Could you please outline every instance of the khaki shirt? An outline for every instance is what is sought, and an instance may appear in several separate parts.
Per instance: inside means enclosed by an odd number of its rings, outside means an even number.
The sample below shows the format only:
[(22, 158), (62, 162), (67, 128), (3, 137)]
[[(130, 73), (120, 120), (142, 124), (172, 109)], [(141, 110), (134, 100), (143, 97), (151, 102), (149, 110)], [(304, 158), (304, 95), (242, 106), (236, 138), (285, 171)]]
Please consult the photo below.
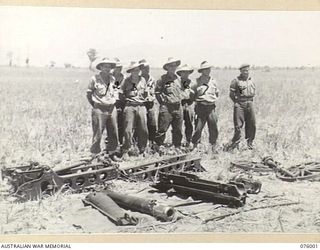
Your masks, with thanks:
[(122, 73), (118, 75), (113, 75), (115, 79), (114, 87), (116, 91), (116, 97), (117, 101), (120, 100), (119, 94), (121, 85), (122, 85), (124, 79), (124, 75)]
[(131, 102), (138, 103), (142, 103), (146, 102), (147, 94), (147, 86), (146, 82), (144, 78), (140, 76), (139, 78), (139, 82), (137, 83), (132, 82), (132, 77), (130, 76), (126, 78), (120, 88), (120, 93), (122, 93), (125, 98), (126, 101)]
[(197, 84), (195, 88), (195, 99), (197, 103), (200, 103), (204, 105), (210, 105), (215, 104), (216, 100), (218, 99), (219, 91), (217, 87), (216, 80), (211, 78), (211, 76), (205, 83), (203, 78), (200, 77), (196, 79), (197, 83)]
[(157, 81), (155, 89), (155, 93), (159, 104), (164, 104), (168, 103), (171, 104), (176, 103), (180, 103), (182, 99), (182, 95), (181, 84), (178, 79), (177, 75), (170, 75), (166, 74), (161, 76), (161, 79)]
[(241, 80), (243, 79), (239, 76), (231, 82), (230, 87), (230, 92), (233, 92), (235, 96), (235, 99), (241, 101), (241, 100), (245, 100), (252, 99), (255, 95), (255, 93), (256, 87), (250, 76), (247, 80)]
[(107, 75), (104, 79), (101, 75), (102, 74), (98, 74), (93, 76), (92, 77), (88, 85), (87, 92), (92, 92), (92, 101), (98, 104), (105, 105), (111, 105), (115, 104), (117, 95), (117, 91), (114, 87), (115, 78), (111, 75)]
[(148, 79), (144, 78), (146, 80), (147, 90), (147, 98), (146, 98), (148, 102), (154, 102), (155, 98), (155, 87), (156, 83), (154, 78), (153, 78), (150, 74)]
[(194, 98), (194, 85), (189, 78), (185, 81), (181, 81), (183, 80), (180, 78), (179, 79), (181, 90), (181, 96), (182, 100), (190, 101), (189, 104), (191, 104), (193, 102)]

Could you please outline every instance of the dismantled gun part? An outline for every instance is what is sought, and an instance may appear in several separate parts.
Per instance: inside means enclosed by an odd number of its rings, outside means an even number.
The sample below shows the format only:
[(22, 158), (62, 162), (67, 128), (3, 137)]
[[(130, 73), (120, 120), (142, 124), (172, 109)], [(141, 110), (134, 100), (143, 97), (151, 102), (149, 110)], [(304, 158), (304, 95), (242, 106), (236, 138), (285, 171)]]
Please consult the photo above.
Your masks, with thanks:
[(119, 226), (132, 225), (137, 225), (139, 221), (139, 219), (131, 216), (118, 206), (116, 202), (111, 199), (106, 193), (98, 192), (100, 193), (92, 193), (86, 196), (83, 202), (86, 205), (90, 205), (98, 210), (105, 215), (114, 223)]
[(240, 176), (236, 176), (230, 180), (233, 182), (240, 183), (242, 183), (243, 184), (245, 188), (247, 193), (250, 194), (257, 194), (261, 191), (262, 183), (260, 181), (254, 180), (251, 178), (247, 178)]
[(262, 159), (262, 163), (251, 162), (247, 161), (231, 162), (231, 168), (236, 167), (247, 171), (260, 172), (275, 172), (277, 177), (281, 180), (291, 182), (299, 180), (320, 180), (320, 162), (310, 162), (297, 165), (293, 166), (289, 168), (283, 168), (279, 162), (274, 161), (272, 157), (268, 156)]
[(120, 168), (121, 176), (135, 180), (154, 180), (160, 172), (184, 171), (189, 171), (200, 172), (206, 170), (201, 166), (200, 162), (201, 158), (192, 158), (188, 159), (186, 154), (180, 155), (155, 161), (142, 164), (132, 167), (126, 167)]
[(290, 174), (289, 176), (286, 172), (280, 171), (276, 172), (276, 174), (277, 178), (282, 179), (280, 180), (291, 182), (299, 180), (320, 180), (320, 162), (310, 162), (306, 163), (293, 166), (287, 169), (287, 170)]
[(12, 168), (4, 168), (2, 171), (3, 178), (7, 178), (9, 183), (13, 188), (11, 195), (13, 195), (23, 200), (35, 200), (43, 197), (43, 195), (51, 195), (61, 188), (66, 187), (76, 191), (80, 191), (87, 187), (97, 184), (102, 184), (106, 181), (116, 179), (118, 176), (117, 165), (106, 165), (103, 163), (97, 163), (95, 164), (86, 162), (62, 169), (64, 170), (55, 171), (51, 168), (47, 166), (32, 163), (29, 165)]
[(260, 162), (254, 162), (243, 160), (238, 161), (229, 163), (231, 164), (231, 169), (236, 168), (238, 168), (246, 171), (259, 172), (272, 172), (274, 171), (267, 166)]
[(169, 206), (165, 206), (160, 204), (158, 204), (156, 200), (146, 199), (129, 195), (117, 193), (118, 192), (108, 191), (102, 191), (115, 201), (118, 205), (126, 209), (130, 209), (130, 210), (139, 212), (151, 215), (152, 216), (163, 221), (172, 221), (175, 215), (175, 209)]
[(12, 168), (5, 168), (1, 170), (2, 177), (8, 179), (9, 186), (12, 186), (11, 194), (23, 199), (34, 200), (43, 197), (43, 195), (50, 195), (54, 193), (62, 187), (68, 187), (76, 191), (82, 191), (84, 188), (99, 184), (103, 184), (107, 181), (117, 179), (120, 171), (122, 177), (135, 180), (154, 180), (159, 172), (182, 171), (205, 171), (200, 162), (200, 158), (194, 158), (188, 159), (186, 154), (170, 157), (131, 167), (124, 167), (119, 170), (119, 166), (111, 161), (108, 156), (101, 153), (93, 158), (84, 160), (71, 166), (55, 169), (34, 162), (28, 165)]
[(182, 195), (187, 195), (193, 197), (194, 199), (198, 199), (226, 205), (234, 207), (239, 207), (244, 205), (247, 196), (245, 188), (243, 184), (234, 182), (228, 183), (227, 184), (223, 183), (206, 180), (201, 179), (195, 175), (181, 172), (174, 173), (159, 173), (159, 178), (157, 183), (150, 185), (160, 191), (166, 192), (170, 189), (174, 189), (178, 193)]

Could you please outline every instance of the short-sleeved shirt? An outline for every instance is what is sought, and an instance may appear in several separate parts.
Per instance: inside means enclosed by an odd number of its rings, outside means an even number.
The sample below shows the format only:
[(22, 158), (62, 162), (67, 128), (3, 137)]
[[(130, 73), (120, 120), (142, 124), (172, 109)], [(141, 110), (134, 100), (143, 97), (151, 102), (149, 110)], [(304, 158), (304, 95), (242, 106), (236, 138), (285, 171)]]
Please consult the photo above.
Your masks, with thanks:
[(116, 86), (120, 86), (122, 83), (124, 79), (124, 75), (121, 73), (117, 75), (113, 75), (113, 76), (115, 79), (115, 84)]
[(115, 80), (113, 76), (111, 75), (107, 75), (103, 77), (100, 72), (100, 74), (93, 75), (90, 81), (88, 86), (87, 91), (92, 93), (92, 101), (98, 104), (103, 105), (111, 105), (115, 104), (116, 99), (117, 95), (114, 85)]
[(146, 80), (147, 90), (147, 98), (146, 98), (148, 102), (153, 102), (155, 99), (155, 85), (156, 83), (154, 78), (150, 75), (149, 75), (147, 80), (146, 77), (142, 76)]
[(180, 103), (182, 99), (182, 94), (181, 85), (176, 75), (172, 75), (166, 74), (161, 76), (161, 79), (157, 81), (155, 89), (155, 94), (158, 95), (158, 101), (162, 104), (168, 103), (171, 104), (176, 103)]
[(124, 79), (124, 76), (121, 72), (119, 75), (113, 75), (113, 76), (115, 79), (114, 87), (116, 91), (116, 98), (118, 102), (120, 100), (119, 95), (121, 84), (122, 84)]
[(188, 100), (192, 103), (194, 99), (194, 84), (190, 79), (184, 80), (183, 81), (180, 77), (179, 79), (181, 90), (181, 96), (182, 100)]
[(250, 76), (247, 80), (244, 80), (239, 76), (233, 80), (232, 81), (230, 87), (230, 92), (234, 92), (235, 98), (237, 100), (242, 101), (240, 100), (245, 100), (253, 98), (255, 95), (255, 93), (256, 87)]
[(142, 103), (146, 102), (147, 92), (147, 86), (146, 82), (144, 78), (140, 76), (139, 78), (139, 82), (138, 83), (134, 83), (131, 76), (130, 76), (126, 78), (120, 88), (120, 93), (122, 93), (125, 98), (126, 102)]
[(200, 77), (196, 79), (197, 83), (197, 84), (195, 88), (195, 98), (196, 102), (205, 105), (210, 105), (215, 104), (215, 103), (218, 98), (219, 90), (218, 91), (216, 80), (212, 78), (211, 77), (205, 80), (205, 79)]

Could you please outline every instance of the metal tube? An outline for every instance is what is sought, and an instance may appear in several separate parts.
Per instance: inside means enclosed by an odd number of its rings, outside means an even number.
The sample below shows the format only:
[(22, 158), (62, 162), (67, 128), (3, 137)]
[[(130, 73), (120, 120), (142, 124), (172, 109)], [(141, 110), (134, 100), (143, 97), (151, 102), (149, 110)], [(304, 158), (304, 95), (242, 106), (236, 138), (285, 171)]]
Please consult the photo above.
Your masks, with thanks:
[(127, 194), (122, 194), (111, 191), (102, 191), (104, 192), (111, 198), (120, 206), (125, 208), (154, 216), (154, 217), (164, 221), (171, 221), (174, 217), (175, 213), (175, 209), (169, 206), (165, 206), (157, 203), (158, 202), (154, 200), (150, 200), (138, 197), (126, 195)]
[(100, 193), (92, 193), (86, 196), (87, 197), (83, 200), (84, 204), (93, 206), (95, 208), (105, 215), (118, 226), (131, 225), (137, 225), (138, 221), (139, 221), (138, 218), (133, 217), (128, 214), (113, 201), (109, 196), (104, 193), (98, 192)]

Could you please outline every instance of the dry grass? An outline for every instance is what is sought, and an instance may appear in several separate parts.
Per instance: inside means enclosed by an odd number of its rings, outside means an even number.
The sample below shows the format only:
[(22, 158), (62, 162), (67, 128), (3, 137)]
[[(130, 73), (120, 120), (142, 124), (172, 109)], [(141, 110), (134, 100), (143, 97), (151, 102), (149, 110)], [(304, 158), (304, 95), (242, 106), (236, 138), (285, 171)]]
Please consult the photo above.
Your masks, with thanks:
[[(13, 166), (33, 160), (53, 166), (75, 160), (88, 153), (92, 137), (90, 108), (84, 96), (91, 72), (85, 69), (64, 69), (10, 68), (0, 67), (0, 96), (2, 103), (0, 107), (0, 160), (2, 165)], [(1, 196), (0, 203), (2, 213), (0, 217), (1, 233), (36, 233), (115, 232), (271, 232), (320, 232), (319, 212), (320, 182), (283, 183), (271, 175), (258, 177), (263, 183), (263, 191), (258, 196), (250, 196), (246, 206), (280, 202), (282, 200), (301, 200), (301, 205), (255, 211), (230, 217), (224, 220), (203, 225), (200, 219), (185, 217), (173, 224), (161, 225), (149, 218), (145, 224), (135, 228), (118, 228), (109, 223), (105, 217), (89, 208), (84, 209), (81, 202), (82, 195), (62, 195), (51, 197), (43, 201), (15, 204)], [(312, 160), (319, 160), (320, 116), (319, 117), (320, 70), (271, 70), (271, 72), (256, 71), (252, 73), (256, 82), (258, 94), (255, 100), (257, 123), (256, 149), (252, 151), (236, 151), (231, 153), (221, 152), (216, 156), (202, 152), (203, 162), (208, 171), (202, 177), (221, 180), (226, 180), (234, 174), (228, 171), (229, 161), (241, 158), (259, 160), (261, 156), (271, 155), (285, 166)], [(217, 110), (219, 117), (219, 144), (221, 145), (231, 139), (233, 131), (232, 114), (232, 104), (228, 97), (229, 83), (238, 72), (229, 70), (214, 71), (221, 93)], [(119, 191), (132, 189), (132, 192), (142, 190), (147, 184), (136, 184), (114, 181)], [(229, 210), (219, 208), (212, 211), (212, 205), (203, 204), (202, 211), (197, 216), (205, 218), (213, 214), (217, 215)], [(175, 202), (162, 195), (157, 195), (158, 199), (164, 202)], [(158, 78), (162, 72), (158, 70), (152, 70), (154, 77)], [(281, 195), (278, 199), (263, 198), (263, 196)], [(82, 221), (78, 221), (80, 216), (70, 217), (71, 213), (83, 215)], [(151, 195), (144, 191), (138, 195)], [(208, 146), (205, 138), (203, 148)], [(206, 129), (203, 137), (208, 138)], [(87, 221), (83, 219), (87, 215)]]

